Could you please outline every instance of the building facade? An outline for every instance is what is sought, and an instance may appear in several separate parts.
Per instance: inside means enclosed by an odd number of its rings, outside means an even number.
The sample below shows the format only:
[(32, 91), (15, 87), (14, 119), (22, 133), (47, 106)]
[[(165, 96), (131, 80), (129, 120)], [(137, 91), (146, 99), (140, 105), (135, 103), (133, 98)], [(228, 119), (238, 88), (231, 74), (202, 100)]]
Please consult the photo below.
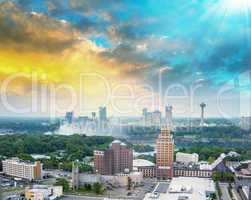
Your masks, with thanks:
[(117, 140), (116, 140), (114, 141), (113, 141), (108, 149), (104, 151), (94, 151), (94, 165), (95, 173), (110, 175), (132, 171), (133, 163), (133, 152), (132, 150), (127, 148), (126, 145)]
[(74, 114), (73, 111), (71, 112), (67, 112), (65, 118), (66, 122), (70, 124), (74, 123), (73, 122), (73, 118)]
[(47, 199), (52, 200), (60, 198), (63, 194), (63, 187), (61, 186), (52, 186), (40, 185), (36, 185), (32, 187), (27, 187), (25, 190), (25, 199), (30, 200), (42, 200)]
[(133, 170), (138, 172), (142, 172), (143, 176), (143, 177), (148, 178), (152, 178), (156, 177), (156, 169), (155, 164), (147, 160), (141, 159), (137, 159), (133, 160)]
[(158, 179), (164, 180), (169, 179), (173, 177), (173, 169), (174, 149), (174, 142), (173, 137), (170, 130), (168, 129), (161, 129), (161, 132), (158, 137), (156, 143), (156, 175)]
[(161, 112), (157, 110), (153, 112), (148, 112), (148, 111), (145, 107), (142, 112), (143, 114), (143, 122), (144, 126), (153, 126), (160, 127), (161, 125), (162, 120), (161, 113)]
[(21, 161), (17, 158), (11, 158), (13, 159), (9, 159), (2, 161), (3, 169), (3, 173), (9, 176), (30, 180), (30, 181), (34, 180), (38, 180), (42, 179), (42, 165), (39, 160), (34, 163), (30, 163)]
[(168, 127), (172, 128), (173, 124), (173, 120), (172, 117), (173, 119), (172, 113), (173, 107), (171, 106), (166, 106), (165, 109), (165, 122)]
[(104, 131), (107, 127), (108, 126), (107, 111), (106, 107), (99, 107), (99, 122), (98, 120), (99, 124), (99, 129), (100, 131)]
[(251, 129), (251, 117), (242, 117), (241, 120), (240, 125), (242, 129), (247, 130), (247, 131)]
[(156, 170), (155, 166), (144, 166), (146, 167), (141, 166), (143, 167), (138, 167), (137, 171), (140, 172), (142, 172), (144, 178), (152, 178), (156, 177)]
[(162, 117), (161, 116), (161, 112), (157, 110), (153, 112), (152, 115), (152, 125), (155, 126), (160, 127), (161, 125), (161, 121)]
[(199, 159), (199, 155), (195, 153), (191, 154), (179, 152), (176, 155), (176, 162), (181, 163), (187, 164), (192, 163), (198, 163)]
[(188, 165), (180, 164), (176, 163), (174, 166), (174, 176), (177, 177), (195, 177), (208, 178), (212, 177), (212, 175), (213, 171), (209, 169), (202, 169), (199, 167), (201, 166), (196, 164), (192, 165)]

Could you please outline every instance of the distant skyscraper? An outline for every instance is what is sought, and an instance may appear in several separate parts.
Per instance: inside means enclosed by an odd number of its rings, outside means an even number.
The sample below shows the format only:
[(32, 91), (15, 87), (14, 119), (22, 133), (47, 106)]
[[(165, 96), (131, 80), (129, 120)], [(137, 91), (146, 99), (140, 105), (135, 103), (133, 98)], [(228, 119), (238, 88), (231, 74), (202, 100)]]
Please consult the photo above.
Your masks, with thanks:
[(108, 122), (107, 117), (107, 111), (106, 107), (99, 107), (99, 122), (98, 120), (99, 124), (99, 128), (102, 132), (103, 131), (107, 128), (107, 120)]
[(200, 105), (201, 109), (201, 117), (200, 126), (203, 127), (204, 125), (204, 114), (206, 105), (203, 101)]
[(152, 126), (152, 112), (147, 112), (145, 118), (145, 126)]
[(161, 125), (161, 112), (157, 110), (153, 112), (152, 115), (152, 125), (155, 126), (156, 126), (160, 127)]
[(130, 172), (132, 170), (133, 162), (133, 152), (132, 150), (127, 148), (126, 145), (117, 140), (115, 140), (115, 141), (111, 143), (110, 148), (104, 151), (94, 151), (94, 164), (95, 172), (97, 173), (110, 175), (119, 173), (123, 173), (126, 171)]
[(170, 128), (172, 128), (173, 124), (173, 118), (172, 113), (173, 107), (171, 106), (166, 106), (165, 109), (165, 118), (166, 126)]
[(99, 120), (102, 121), (107, 121), (107, 111), (106, 107), (100, 107), (99, 110)]
[(148, 111), (145, 107), (142, 112), (143, 116), (143, 124), (146, 126), (156, 126), (160, 127), (161, 125), (161, 112), (157, 110), (153, 112), (148, 112)]
[(96, 118), (96, 113), (94, 112), (91, 113), (92, 117), (93, 122)]
[(147, 111), (148, 113), (147, 108), (143, 108), (142, 112), (143, 118), (143, 123), (145, 124), (146, 123), (146, 119), (147, 113)]
[(74, 114), (73, 111), (71, 112), (67, 112), (65, 118), (65, 119), (67, 122), (67, 123), (71, 124), (73, 122), (73, 118)]
[(173, 137), (170, 130), (168, 129), (161, 129), (161, 132), (158, 137), (156, 143), (156, 167), (156, 174), (158, 179), (164, 180), (169, 179), (173, 177), (173, 169), (174, 149), (174, 142)]
[(144, 117), (147, 113), (147, 108), (143, 108), (142, 113)]
[(240, 126), (242, 129), (247, 130), (247, 131), (251, 129), (251, 117), (242, 117), (240, 122)]

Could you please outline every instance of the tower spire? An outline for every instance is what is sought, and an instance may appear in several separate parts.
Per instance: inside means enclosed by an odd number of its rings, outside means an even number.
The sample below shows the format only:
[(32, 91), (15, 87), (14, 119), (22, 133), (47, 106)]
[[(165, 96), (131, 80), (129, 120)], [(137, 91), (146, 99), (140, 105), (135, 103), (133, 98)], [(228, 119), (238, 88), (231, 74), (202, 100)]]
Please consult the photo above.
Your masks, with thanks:
[(203, 127), (204, 125), (204, 114), (206, 105), (203, 101), (200, 105), (201, 109), (201, 117), (200, 126)]

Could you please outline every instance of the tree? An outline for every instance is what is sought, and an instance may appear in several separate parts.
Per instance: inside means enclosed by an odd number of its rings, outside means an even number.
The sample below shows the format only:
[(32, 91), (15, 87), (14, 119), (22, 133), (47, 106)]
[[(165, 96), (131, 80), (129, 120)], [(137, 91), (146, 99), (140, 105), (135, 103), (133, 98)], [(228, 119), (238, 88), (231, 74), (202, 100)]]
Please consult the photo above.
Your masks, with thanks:
[(28, 154), (24, 153), (22, 153), (18, 155), (18, 158), (25, 161), (34, 161), (33, 157)]
[(79, 169), (79, 170), (81, 173), (84, 172), (92, 172), (93, 170), (92, 166), (87, 164), (80, 164)]
[(86, 191), (91, 191), (92, 189), (92, 188), (91, 184), (86, 184), (85, 183), (84, 188)]
[(56, 181), (55, 186), (62, 186), (63, 187), (63, 191), (66, 192), (68, 192), (70, 188), (68, 180), (67, 180), (64, 178), (58, 178)]
[(132, 180), (129, 176), (128, 178), (128, 190), (131, 190), (132, 184)]
[(93, 186), (93, 191), (97, 194), (102, 194), (104, 191), (102, 184), (101, 184), (97, 182), (98, 183), (94, 183)]
[(213, 177), (213, 180), (217, 182), (217, 181), (221, 181), (232, 182), (234, 180), (234, 176), (233, 173), (227, 172), (213, 172), (212, 179)]

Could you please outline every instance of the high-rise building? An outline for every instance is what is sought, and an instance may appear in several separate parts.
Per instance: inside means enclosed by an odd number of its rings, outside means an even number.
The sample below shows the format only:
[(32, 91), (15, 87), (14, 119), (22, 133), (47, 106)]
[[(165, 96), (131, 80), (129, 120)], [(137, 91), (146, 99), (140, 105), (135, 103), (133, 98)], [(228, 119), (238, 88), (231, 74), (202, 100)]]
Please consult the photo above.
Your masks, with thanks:
[(160, 127), (161, 125), (161, 112), (157, 110), (153, 112), (148, 112), (146, 108), (144, 108), (142, 113), (143, 115), (143, 124), (146, 126), (155, 126)]
[(147, 112), (145, 118), (145, 126), (152, 126), (152, 112)]
[(249, 131), (247, 130), (251, 130), (251, 117), (242, 117), (240, 123), (240, 127), (243, 129)]
[(126, 145), (121, 142), (117, 140), (113, 141), (108, 149), (104, 151), (94, 151), (94, 168), (96, 173), (109, 175), (121, 173), (128, 172), (132, 171), (133, 163), (133, 152), (132, 150), (127, 148)]
[(105, 171), (104, 166), (104, 151), (99, 151), (95, 150), (94, 153), (94, 163), (95, 173), (105, 174), (103, 173), (105, 173), (104, 169)]
[(169, 127), (171, 129), (173, 125), (173, 121), (172, 117), (173, 119), (172, 113), (173, 107), (171, 106), (166, 106), (165, 109), (165, 122), (168, 128)]
[(73, 110), (72, 112), (67, 112), (65, 118), (66, 122), (70, 124), (72, 124), (73, 120), (74, 112), (73, 114)]
[(107, 117), (107, 111), (106, 107), (99, 107), (99, 128), (102, 132), (103, 131), (107, 128), (107, 120), (108, 122)]
[(156, 175), (158, 179), (164, 180), (169, 179), (173, 177), (173, 169), (174, 149), (174, 142), (173, 137), (171, 133), (170, 129), (161, 129), (161, 132), (158, 137), (156, 143)]
[(143, 108), (142, 113), (144, 118), (145, 115), (146, 117), (147, 112), (147, 108)]
[(20, 161), (18, 158), (13, 158), (11, 159), (4, 160), (2, 161), (3, 169), (3, 173), (7, 175), (19, 178), (26, 179), (31, 181), (34, 180), (38, 180), (42, 179), (42, 165), (39, 160), (34, 163)]
[(201, 119), (200, 126), (203, 127), (204, 125), (204, 116), (206, 104), (203, 102), (200, 104), (201, 110)]
[(92, 116), (92, 120), (95, 121), (96, 119), (96, 112), (92, 112), (91, 114)]
[(99, 120), (102, 121), (107, 121), (107, 111), (106, 107), (99, 107)]
[(152, 125), (155, 126), (156, 126), (160, 127), (161, 125), (161, 112), (157, 110), (153, 112), (152, 115)]
[(142, 112), (143, 118), (143, 124), (146, 125), (146, 123), (147, 119), (146, 121), (148, 110), (147, 112), (147, 108), (143, 108)]

